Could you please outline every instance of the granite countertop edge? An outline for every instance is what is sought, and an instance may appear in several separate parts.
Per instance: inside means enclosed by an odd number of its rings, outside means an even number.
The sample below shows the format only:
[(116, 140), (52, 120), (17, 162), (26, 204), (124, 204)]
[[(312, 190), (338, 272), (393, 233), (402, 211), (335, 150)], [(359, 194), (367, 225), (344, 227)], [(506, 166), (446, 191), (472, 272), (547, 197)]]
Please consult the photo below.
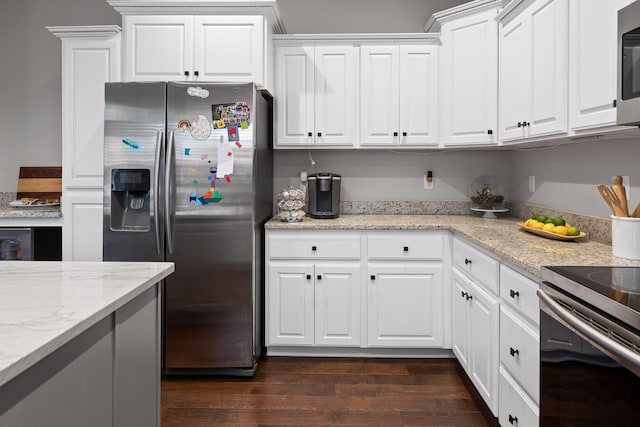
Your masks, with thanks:
[(476, 216), (452, 215), (341, 215), (338, 219), (322, 220), (308, 218), (296, 223), (286, 223), (274, 217), (265, 224), (266, 230), (393, 230), (448, 230), (475, 245), (491, 252), (503, 261), (531, 275), (533, 279), (540, 278), (541, 266), (566, 265), (595, 265), (640, 266), (640, 260), (631, 260), (613, 257), (611, 246), (586, 238), (568, 241), (554, 240), (530, 233), (518, 227), (519, 219), (508, 217), (493, 219), (486, 219)]

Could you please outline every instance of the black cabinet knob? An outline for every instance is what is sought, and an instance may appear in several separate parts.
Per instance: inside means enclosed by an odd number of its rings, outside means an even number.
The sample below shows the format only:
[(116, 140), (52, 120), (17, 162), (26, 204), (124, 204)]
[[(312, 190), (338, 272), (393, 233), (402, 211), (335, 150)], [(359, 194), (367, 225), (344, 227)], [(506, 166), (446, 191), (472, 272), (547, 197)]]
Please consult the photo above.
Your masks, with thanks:
[(189, 71), (184, 71), (185, 78), (186, 76), (187, 78), (190, 74)]
[(510, 414), (509, 413), (508, 419), (509, 423), (513, 425), (514, 424), (518, 422), (518, 421), (517, 417), (515, 417)]
[(313, 136), (312, 132), (308, 132), (308, 137), (312, 137)]
[(320, 133), (319, 131), (317, 134), (318, 137), (321, 137), (322, 135), (321, 131)]
[(199, 71), (194, 71), (194, 76), (198, 77), (199, 75)]
[(487, 134), (490, 135), (494, 134), (493, 133), (493, 130), (489, 129), (488, 131), (487, 129)]
[(310, 280), (311, 279), (311, 275), (309, 274), (307, 274), (306, 277), (307, 280)]
[(317, 249), (317, 247), (316, 246), (312, 246), (312, 251), (316, 251)]
[(519, 297), (519, 293), (518, 291), (514, 291), (512, 288), (510, 291), (510, 297), (516, 299), (514, 298)]
[(375, 280), (375, 275), (371, 275), (370, 278), (371, 280)]
[(404, 137), (408, 136), (407, 135), (407, 132), (403, 132), (402, 135)]
[(463, 298), (467, 296), (469, 294), (465, 293), (467, 292), (461, 291), (461, 297), (463, 297)]
[(466, 300), (469, 300), (473, 298), (473, 296), (469, 294), (466, 295)]
[(317, 275), (317, 280), (321, 280), (322, 278), (322, 276), (321, 275)]
[(519, 356), (519, 350), (517, 349), (513, 349), (515, 348), (510, 347), (510, 355), (514, 357), (517, 355)]
[(470, 259), (465, 258), (465, 265), (469, 265), (473, 263), (472, 262)]
[(517, 125), (517, 127), (522, 127), (523, 126), (521, 122), (518, 122)]
[(398, 132), (394, 132), (393, 135), (395, 137), (399, 136), (398, 135)]
[(404, 246), (403, 249), (404, 252), (408, 252), (409, 250), (408, 246)]

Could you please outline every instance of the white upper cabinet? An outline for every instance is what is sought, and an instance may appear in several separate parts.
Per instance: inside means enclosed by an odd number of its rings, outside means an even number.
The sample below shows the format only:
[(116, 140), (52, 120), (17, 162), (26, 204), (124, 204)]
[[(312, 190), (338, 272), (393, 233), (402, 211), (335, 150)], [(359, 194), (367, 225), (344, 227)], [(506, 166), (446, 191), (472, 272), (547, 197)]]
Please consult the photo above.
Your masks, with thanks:
[(357, 139), (357, 48), (350, 46), (290, 46), (276, 48), (276, 133), (275, 146), (280, 147), (336, 146), (353, 147)]
[(510, 11), (501, 22), (500, 36), (500, 138), (502, 142), (547, 135), (567, 133), (568, 23), (568, 0), (538, 0), (520, 12)]
[(572, 130), (577, 131), (616, 124), (616, 110), (612, 103), (616, 99), (617, 65), (617, 10), (631, 3), (631, 0), (604, 1), (598, 0), (569, 0), (569, 122)]
[(497, 143), (496, 133), (497, 119), (498, 46), (497, 39), (498, 33), (496, 20), (497, 9), (490, 10), (458, 18), (442, 23), (442, 56), (440, 78), (440, 135), (443, 145), (491, 145)]
[(217, 16), (167, 15), (129, 15), (124, 17), (124, 81), (192, 80), (213, 81), (254, 82), (260, 85), (265, 85), (265, 37), (264, 20), (263, 16), (221, 15)]
[(364, 147), (371, 146), (438, 146), (437, 122), (438, 114), (438, 50), (437, 46), (419, 45), (405, 46), (361, 46), (361, 71), (360, 89), (361, 97), (360, 145)]

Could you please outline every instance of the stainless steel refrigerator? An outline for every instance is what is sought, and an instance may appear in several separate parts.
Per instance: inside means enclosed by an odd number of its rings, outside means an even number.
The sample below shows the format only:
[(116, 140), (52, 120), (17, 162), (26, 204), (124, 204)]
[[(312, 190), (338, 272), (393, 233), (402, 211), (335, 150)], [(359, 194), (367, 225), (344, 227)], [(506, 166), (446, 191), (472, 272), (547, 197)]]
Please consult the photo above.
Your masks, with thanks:
[(262, 227), (272, 214), (272, 100), (268, 92), (256, 89), (253, 84), (226, 84), (143, 82), (139, 83), (107, 83), (105, 89), (104, 206), (103, 260), (108, 261), (174, 261), (177, 269), (162, 284), (162, 373), (202, 372), (253, 375), (263, 344), (264, 233)]

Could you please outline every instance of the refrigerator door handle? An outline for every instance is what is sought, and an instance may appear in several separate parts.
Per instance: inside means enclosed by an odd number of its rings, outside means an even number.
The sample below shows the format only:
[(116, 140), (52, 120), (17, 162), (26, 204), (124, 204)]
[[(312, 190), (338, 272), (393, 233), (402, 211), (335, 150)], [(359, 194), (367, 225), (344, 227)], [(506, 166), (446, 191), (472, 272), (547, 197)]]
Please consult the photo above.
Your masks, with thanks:
[(156, 148), (154, 166), (155, 173), (154, 180), (154, 199), (153, 206), (155, 218), (154, 220), (156, 239), (156, 245), (157, 253), (161, 255), (160, 228), (160, 224), (161, 216), (159, 212), (159, 195), (160, 165), (163, 149), (164, 135), (164, 131), (157, 131), (156, 142)]
[(172, 163), (174, 148), (174, 131), (168, 132), (166, 157), (165, 174), (164, 202), (165, 206), (165, 227), (168, 253), (173, 254), (173, 242), (172, 227), (171, 220), (172, 222), (171, 199), (171, 179), (173, 172)]

